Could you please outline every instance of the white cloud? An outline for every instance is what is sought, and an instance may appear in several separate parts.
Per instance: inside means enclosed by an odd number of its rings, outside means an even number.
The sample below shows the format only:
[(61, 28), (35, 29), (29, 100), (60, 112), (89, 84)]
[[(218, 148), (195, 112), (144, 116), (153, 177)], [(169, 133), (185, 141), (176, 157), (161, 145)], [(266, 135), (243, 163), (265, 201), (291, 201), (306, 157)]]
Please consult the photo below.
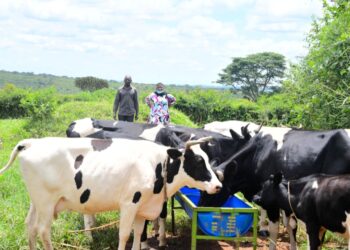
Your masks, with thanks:
[[(320, 13), (320, 0), (290, 0), (286, 1), (270, 0), (241, 0), (237, 1), (227, 0), (190, 0), (186, 1), (170, 0), (107, 0), (103, 1), (87, 0), (0, 0), (0, 32), (3, 37), (0, 41), (0, 50), (6, 49), (13, 58), (0, 62), (0, 68), (5, 69), (25, 65), (23, 58), (38, 58), (27, 65), (37, 72), (54, 73), (68, 69), (76, 75), (85, 74), (87, 70), (93, 70), (92, 74), (102, 77), (110, 77), (115, 75), (115, 69), (126, 70), (133, 67), (140, 76), (140, 80), (144, 74), (144, 81), (160, 76), (169, 78), (168, 82), (209, 82), (216, 79), (218, 73), (232, 57), (245, 55), (263, 51), (275, 51), (292, 58), (306, 52), (303, 46), (304, 35), (311, 22), (311, 15)], [(55, 60), (49, 69), (56, 69), (56, 72), (44, 72), (48, 67), (48, 60)], [(85, 69), (80, 68), (80, 63), (89, 64)], [(22, 60), (21, 64), (16, 63), (16, 60)], [(21, 67), (14, 70), (21, 71)]]

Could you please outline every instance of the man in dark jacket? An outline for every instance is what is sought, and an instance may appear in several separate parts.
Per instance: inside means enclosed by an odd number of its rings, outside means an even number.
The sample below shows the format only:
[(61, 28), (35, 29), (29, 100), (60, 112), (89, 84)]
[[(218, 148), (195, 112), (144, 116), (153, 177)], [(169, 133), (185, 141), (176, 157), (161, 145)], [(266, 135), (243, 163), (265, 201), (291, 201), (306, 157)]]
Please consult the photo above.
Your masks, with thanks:
[(139, 106), (138, 101), (138, 97), (136, 88), (132, 87), (131, 84), (132, 80), (131, 76), (127, 75), (126, 75), (124, 79), (124, 85), (118, 89), (118, 90), (115, 97), (113, 111), (113, 119), (116, 120), (116, 114), (119, 108), (118, 116), (118, 120), (123, 121), (133, 122), (135, 117), (136, 121), (138, 118)]

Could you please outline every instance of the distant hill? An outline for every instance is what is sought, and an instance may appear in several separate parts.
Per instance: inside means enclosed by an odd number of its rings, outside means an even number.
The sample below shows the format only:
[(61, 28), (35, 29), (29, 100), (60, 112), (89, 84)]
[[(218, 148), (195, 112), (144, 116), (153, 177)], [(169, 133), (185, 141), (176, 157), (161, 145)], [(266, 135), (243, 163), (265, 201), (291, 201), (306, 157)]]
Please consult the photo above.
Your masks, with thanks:
[(17, 71), (12, 72), (8, 71), (0, 70), (0, 87), (2, 87), (6, 84), (10, 83), (15, 85), (20, 88), (30, 88), (35, 89), (52, 86), (55, 86), (59, 92), (70, 93), (79, 91), (79, 89), (74, 86), (74, 82), (75, 78), (64, 76), (56, 76), (48, 74), (36, 74), (29, 72), (15, 72)]
[[(57, 90), (62, 93), (75, 93), (81, 90), (74, 86), (75, 77), (57, 76), (49, 74), (35, 74), (31, 72), (24, 72), (10, 71), (0, 70), (0, 88), (9, 83), (13, 84), (20, 88), (30, 88), (35, 89), (47, 87), (51, 86), (55, 86)], [(177, 89), (191, 89), (195, 88), (216, 89), (228, 89), (224, 86), (196, 85), (177, 85), (171, 84), (170, 87)], [(112, 80), (107, 80), (109, 84), (110, 88), (116, 89), (121, 86), (121, 82), (116, 81)], [(144, 89), (150, 89), (151, 86), (148, 84), (136, 83), (135, 86)]]

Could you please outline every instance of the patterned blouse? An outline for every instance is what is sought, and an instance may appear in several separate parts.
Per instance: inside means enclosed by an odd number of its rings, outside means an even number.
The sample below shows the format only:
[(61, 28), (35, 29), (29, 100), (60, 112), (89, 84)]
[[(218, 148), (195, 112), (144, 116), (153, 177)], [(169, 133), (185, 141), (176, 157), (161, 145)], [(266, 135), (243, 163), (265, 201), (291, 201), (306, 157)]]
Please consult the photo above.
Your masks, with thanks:
[(174, 104), (176, 100), (176, 98), (172, 95), (165, 92), (160, 93), (154, 92), (147, 96), (145, 100), (147, 105), (151, 108), (148, 123), (153, 124), (161, 124), (168, 125), (170, 121), (169, 112), (168, 110), (170, 106)]

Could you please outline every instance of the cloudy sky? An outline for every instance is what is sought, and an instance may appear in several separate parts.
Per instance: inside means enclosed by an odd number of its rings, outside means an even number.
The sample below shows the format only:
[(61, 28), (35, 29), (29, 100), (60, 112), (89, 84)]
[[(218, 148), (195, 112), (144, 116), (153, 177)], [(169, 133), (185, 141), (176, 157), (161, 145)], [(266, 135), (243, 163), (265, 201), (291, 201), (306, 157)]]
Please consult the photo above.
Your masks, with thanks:
[(283, 54), (289, 60), (293, 61), (307, 53), (305, 38), (314, 17), (321, 16), (321, 0), (142, 0), (0, 0), (0, 69), (12, 71), (42, 73), (70, 76), (93, 76), (106, 79), (121, 80), (125, 74), (130, 74), (135, 82), (150, 83), (161, 82), (176, 84), (207, 84), (218, 79), (218, 73), (229, 64), (232, 58), (265, 51), (271, 51)]

